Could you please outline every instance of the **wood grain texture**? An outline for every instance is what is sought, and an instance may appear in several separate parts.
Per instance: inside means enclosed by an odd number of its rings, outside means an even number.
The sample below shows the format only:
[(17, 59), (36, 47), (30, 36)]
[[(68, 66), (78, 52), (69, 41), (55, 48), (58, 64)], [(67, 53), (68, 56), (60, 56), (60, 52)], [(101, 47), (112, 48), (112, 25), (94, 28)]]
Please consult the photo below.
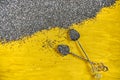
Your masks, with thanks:
[[(90, 74), (90, 69), (87, 63), (74, 57), (70, 55), (64, 57), (58, 54), (56, 50), (56, 46), (59, 44), (66, 44), (70, 46), (72, 52), (73, 52), (79, 55), (83, 55), (82, 54), (75, 42), (69, 40), (67, 34), (68, 29), (66, 29), (53, 28), (49, 30), (45, 30), (36, 33), (31, 36), (30, 36), (18, 41), (15, 41), (4, 44), (0, 44), (0, 80), (52, 80), (94, 80), (92, 76)], [(81, 36), (80, 40), (79, 40), (82, 44), (85, 50), (88, 54), (91, 60), (98, 62), (102, 62), (109, 67), (109, 71), (107, 72), (103, 72), (101, 73), (103, 76), (101, 80), (120, 80), (120, 28), (120, 1), (116, 1), (118, 2), (113, 6), (108, 8), (103, 8), (100, 13), (98, 13), (97, 17), (93, 19), (89, 20), (86, 21), (81, 24), (74, 24), (70, 27), (75, 29), (80, 32)]]

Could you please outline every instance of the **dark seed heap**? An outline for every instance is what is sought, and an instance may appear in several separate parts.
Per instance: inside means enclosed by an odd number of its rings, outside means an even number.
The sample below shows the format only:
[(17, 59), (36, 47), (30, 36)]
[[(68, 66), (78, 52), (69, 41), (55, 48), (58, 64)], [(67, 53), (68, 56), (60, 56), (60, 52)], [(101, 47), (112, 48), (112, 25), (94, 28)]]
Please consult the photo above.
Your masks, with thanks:
[(70, 53), (70, 49), (69, 46), (65, 45), (58, 45), (57, 49), (59, 53), (60, 53), (65, 56), (66, 55)]
[(75, 31), (77, 30), (71, 29), (69, 31), (69, 36), (71, 40), (75, 41), (79, 39), (80, 37), (80, 36), (79, 32)]
[(20, 38), (25, 36), (30, 35), (38, 31), (45, 29), (49, 29), (53, 27), (58, 26), (64, 28), (68, 28), (72, 23), (76, 23), (81, 22), (86, 19), (95, 17), (98, 11), (103, 7), (109, 6), (116, 2), (114, 1), (116, 0), (0, 0), (0, 40), (4, 40), (8, 41), (12, 40), (16, 40)]

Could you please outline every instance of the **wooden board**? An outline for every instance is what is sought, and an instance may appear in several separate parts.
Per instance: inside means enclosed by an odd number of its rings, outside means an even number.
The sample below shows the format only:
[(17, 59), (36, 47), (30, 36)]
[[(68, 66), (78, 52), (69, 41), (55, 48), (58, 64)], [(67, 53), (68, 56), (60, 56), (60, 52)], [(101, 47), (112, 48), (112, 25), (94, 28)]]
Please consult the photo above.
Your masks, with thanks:
[[(78, 44), (77, 46), (75, 42), (69, 40), (67, 33), (68, 29), (52, 28), (54, 29), (46, 30), (41, 31), (43, 32), (38, 32), (32, 35), (22, 39), (23, 40), (14, 41), (4, 44), (0, 44), (0, 80), (94, 80), (90, 73), (90, 69), (87, 63), (70, 55), (64, 57), (60, 55), (59, 54), (56, 50), (57, 45), (60, 44), (66, 44), (70, 46), (71, 52), (73, 52), (79, 55), (83, 55), (79, 49)], [(73, 24), (70, 28), (76, 29), (81, 35), (80, 39), (79, 40), (92, 61), (100, 62), (104, 62), (103, 63), (110, 68), (108, 72), (100, 72), (103, 76), (101, 80), (120, 80), (120, 28), (120, 1), (116, 1), (118, 2), (113, 6), (108, 8), (103, 8), (98, 14), (96, 18), (89, 20), (84, 21), (82, 24)]]

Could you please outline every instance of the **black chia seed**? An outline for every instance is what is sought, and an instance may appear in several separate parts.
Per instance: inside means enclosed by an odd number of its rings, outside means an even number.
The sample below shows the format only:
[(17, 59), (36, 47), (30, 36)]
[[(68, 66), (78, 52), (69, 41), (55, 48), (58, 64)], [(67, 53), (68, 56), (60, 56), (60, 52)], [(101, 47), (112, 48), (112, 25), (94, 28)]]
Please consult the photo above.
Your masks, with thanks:
[(68, 28), (72, 23), (76, 23), (81, 22), (86, 19), (95, 17), (98, 12), (99, 12), (101, 8), (105, 7), (110, 6), (115, 3), (115, 0), (0, 0), (0, 40), (6, 40), (8, 41), (21, 39), (19, 38), (30, 35), (38, 31), (40, 31), (44, 29), (50, 29), (53, 27), (58, 26), (61, 28)]
[(78, 40), (80, 37), (80, 36), (79, 32), (73, 29), (70, 29), (68, 34), (69, 34), (70, 39), (74, 41)]
[(65, 45), (58, 45), (57, 49), (59, 53), (60, 53), (65, 56), (66, 55), (70, 53), (70, 49), (69, 46)]

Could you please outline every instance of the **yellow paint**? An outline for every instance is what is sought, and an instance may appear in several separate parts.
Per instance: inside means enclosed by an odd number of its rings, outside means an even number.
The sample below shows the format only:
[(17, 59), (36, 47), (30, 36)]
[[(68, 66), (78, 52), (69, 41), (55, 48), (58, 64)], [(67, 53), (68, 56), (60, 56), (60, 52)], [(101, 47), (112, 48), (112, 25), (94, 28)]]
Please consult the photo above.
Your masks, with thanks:
[[(81, 53), (78, 47), (75, 42), (69, 40), (67, 36), (67, 31), (69, 31), (65, 29), (53, 28), (54, 29), (46, 30), (41, 31), (43, 32), (38, 32), (31, 36), (18, 41), (15, 41), (4, 44), (0, 44), (0, 80), (95, 80), (91, 77), (90, 73), (90, 69), (88, 66), (88, 64), (83, 61), (76, 58), (70, 55), (64, 57), (58, 54), (55, 49), (58, 44), (66, 44), (70, 46), (72, 52), (77, 53), (75, 54), (81, 55)], [(118, 2), (113, 6), (109, 8), (105, 8), (101, 10), (101, 11), (97, 16), (96, 18), (86, 21), (81, 24), (74, 24), (70, 27), (75, 29), (80, 32), (81, 36), (80, 41), (82, 45), (83, 45), (85, 50), (88, 54), (91, 60), (98, 62), (102, 62), (109, 67), (109, 71), (107, 72), (102, 72), (103, 76), (101, 80), (120, 80), (120, 28), (120, 1), (116, 1)]]

